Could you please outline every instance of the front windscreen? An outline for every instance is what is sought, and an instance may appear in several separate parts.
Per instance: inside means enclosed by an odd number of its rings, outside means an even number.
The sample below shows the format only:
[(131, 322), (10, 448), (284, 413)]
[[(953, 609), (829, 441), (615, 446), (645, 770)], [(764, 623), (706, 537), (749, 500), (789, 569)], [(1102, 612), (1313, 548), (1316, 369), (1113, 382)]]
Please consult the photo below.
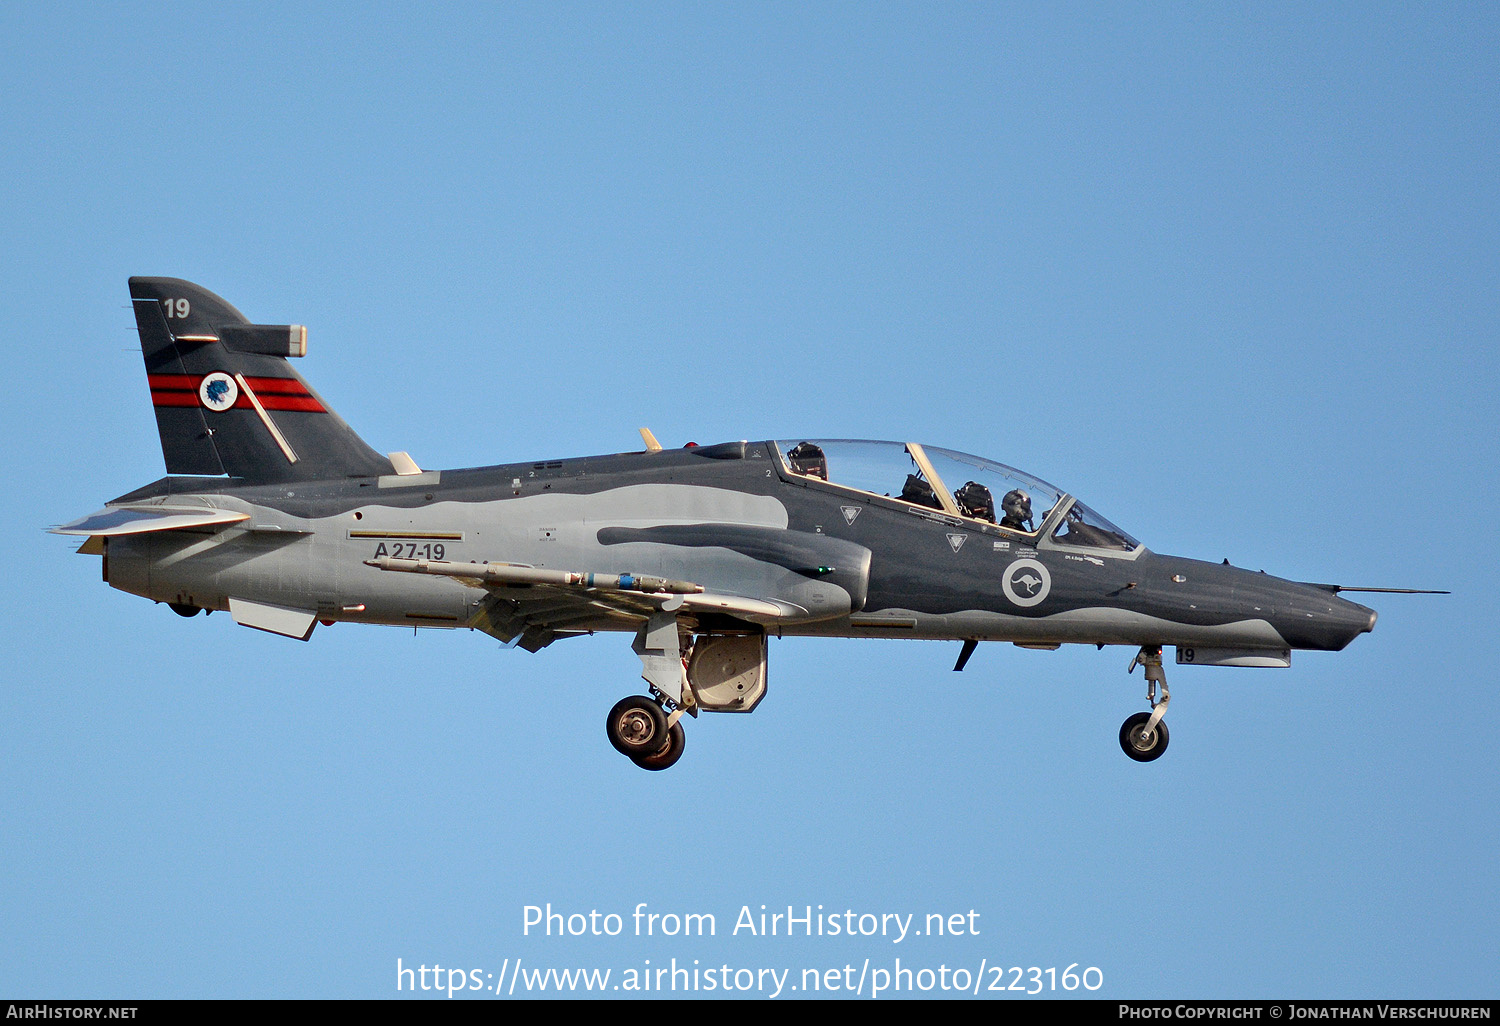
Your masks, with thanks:
[(1080, 502), (1074, 502), (1051, 537), (1059, 545), (1132, 551), (1138, 547), (1140, 543), (1109, 521)]

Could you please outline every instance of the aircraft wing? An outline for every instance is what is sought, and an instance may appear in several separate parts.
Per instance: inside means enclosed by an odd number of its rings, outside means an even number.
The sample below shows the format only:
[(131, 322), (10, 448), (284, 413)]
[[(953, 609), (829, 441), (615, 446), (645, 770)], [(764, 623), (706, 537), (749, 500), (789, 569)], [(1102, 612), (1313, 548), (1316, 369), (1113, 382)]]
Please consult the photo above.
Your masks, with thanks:
[(82, 518), (52, 529), (50, 533), (62, 535), (106, 537), (208, 526), (221, 526), (250, 519), (250, 514), (198, 505), (177, 506), (153, 504), (111, 506)]
[(808, 616), (807, 610), (788, 602), (743, 596), (708, 593), (701, 585), (646, 575), (587, 573), (493, 563), (473, 563), (381, 557), (365, 563), (380, 570), (452, 577), (488, 590), (494, 598), (471, 625), (510, 643), (519, 637), (519, 645), (534, 652), (559, 637), (590, 630), (580, 625), (606, 619), (629, 623), (643, 623), (658, 610), (721, 614), (764, 625)]

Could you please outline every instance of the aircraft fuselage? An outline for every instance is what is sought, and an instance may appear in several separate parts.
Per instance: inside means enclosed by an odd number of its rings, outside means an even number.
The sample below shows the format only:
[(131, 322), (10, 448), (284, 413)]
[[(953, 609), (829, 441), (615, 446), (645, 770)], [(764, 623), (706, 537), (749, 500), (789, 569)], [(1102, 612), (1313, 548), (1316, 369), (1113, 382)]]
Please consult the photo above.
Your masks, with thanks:
[[(793, 473), (773, 442), (757, 442), (546, 461), (460, 470), (239, 487), (223, 478), (167, 477), (114, 503), (190, 503), (250, 514), (229, 527), (108, 537), (105, 578), (116, 588), (180, 606), (227, 610), (233, 600), (306, 610), (321, 620), (434, 627), (478, 627), (509, 639), (515, 629), (497, 629), (493, 592), (453, 577), (389, 572), (368, 563), (382, 559), (513, 565), (694, 581), (714, 593), (756, 597), (781, 603), (771, 634), (1004, 641), (1033, 645), (1078, 643), (1258, 650), (1340, 649), (1374, 625), (1374, 612), (1324, 589), (1226, 565), (1154, 554), (1143, 548), (1123, 553), (1057, 545), (1046, 530), (1022, 532)], [(531, 649), (578, 632), (638, 629), (639, 623), (600, 607), (531, 635)], [(698, 614), (705, 629), (730, 632), (749, 625), (733, 612)]]

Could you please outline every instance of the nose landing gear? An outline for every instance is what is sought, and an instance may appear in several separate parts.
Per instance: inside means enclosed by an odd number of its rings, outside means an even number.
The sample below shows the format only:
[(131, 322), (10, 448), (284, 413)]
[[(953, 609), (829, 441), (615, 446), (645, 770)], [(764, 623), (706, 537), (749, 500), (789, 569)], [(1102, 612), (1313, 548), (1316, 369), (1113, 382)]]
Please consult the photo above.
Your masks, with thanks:
[(1120, 730), (1120, 744), (1125, 754), (1135, 761), (1148, 762), (1159, 758), (1165, 751), (1169, 742), (1169, 732), (1163, 718), (1169, 705), (1170, 695), (1162, 664), (1162, 650), (1160, 646), (1143, 646), (1133, 660), (1127, 672), (1133, 672), (1137, 664), (1143, 666), (1147, 684), (1147, 697), (1152, 709), (1151, 713), (1139, 712), (1126, 719)]
[(1170, 740), (1166, 723), (1158, 721), (1154, 728), (1147, 726), (1153, 714), (1145, 712), (1139, 712), (1127, 718), (1120, 731), (1120, 745), (1127, 756), (1137, 761), (1144, 762), (1152, 761), (1164, 753)]

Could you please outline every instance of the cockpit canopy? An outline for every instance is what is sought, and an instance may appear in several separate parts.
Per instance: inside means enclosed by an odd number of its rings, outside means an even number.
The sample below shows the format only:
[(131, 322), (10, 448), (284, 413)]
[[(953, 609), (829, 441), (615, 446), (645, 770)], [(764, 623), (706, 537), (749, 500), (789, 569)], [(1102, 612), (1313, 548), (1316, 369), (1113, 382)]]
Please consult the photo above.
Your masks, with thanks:
[(1012, 467), (971, 455), (917, 443), (853, 440), (796, 440), (775, 442), (789, 472), (852, 490), (877, 495), (1036, 538), (1045, 534), (1053, 544), (1130, 554), (1141, 547), (1138, 541), (1067, 493)]

